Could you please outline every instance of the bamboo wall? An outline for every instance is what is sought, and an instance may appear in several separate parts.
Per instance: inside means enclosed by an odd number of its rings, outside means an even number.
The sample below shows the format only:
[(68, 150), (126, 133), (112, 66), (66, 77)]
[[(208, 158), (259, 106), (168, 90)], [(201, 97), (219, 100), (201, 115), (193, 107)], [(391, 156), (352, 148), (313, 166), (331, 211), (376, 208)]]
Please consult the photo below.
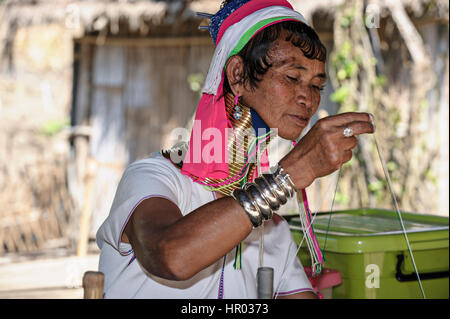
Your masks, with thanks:
[[(64, 130), (70, 109), (72, 70), (72, 38), (64, 32), (64, 27), (57, 25), (45, 25), (18, 29), (12, 47), (14, 67), (12, 72), (0, 71), (0, 255), (7, 253), (44, 251), (68, 246), (66, 238), (68, 221), (72, 210), (72, 202), (67, 190), (67, 154), (69, 148)], [(3, 22), (0, 18), (0, 29)]]
[[(119, 181), (125, 167), (132, 162), (164, 147), (168, 147), (171, 141), (167, 141), (167, 136), (175, 127), (185, 127), (187, 122), (194, 112), (199, 99), (198, 93), (191, 90), (188, 81), (188, 75), (197, 73), (206, 74), (213, 51), (212, 41), (208, 38), (190, 41), (173, 39), (138, 41), (130, 39), (118, 40), (102, 45), (97, 45), (85, 37), (77, 44), (78, 70), (74, 125), (89, 127), (89, 139), (82, 135), (75, 136), (74, 143), (75, 158), (78, 158), (77, 176), (83, 176), (76, 185), (80, 214), (83, 210), (93, 217), (89, 232), (91, 239), (108, 214)], [(88, 161), (88, 166), (83, 160), (84, 156)]]

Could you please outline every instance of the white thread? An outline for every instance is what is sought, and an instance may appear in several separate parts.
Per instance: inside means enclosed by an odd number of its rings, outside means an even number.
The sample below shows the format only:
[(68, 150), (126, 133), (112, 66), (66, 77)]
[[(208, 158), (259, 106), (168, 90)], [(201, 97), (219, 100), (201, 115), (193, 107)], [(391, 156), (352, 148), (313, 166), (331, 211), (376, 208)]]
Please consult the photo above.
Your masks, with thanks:
[(381, 162), (385, 177), (387, 181), (389, 189), (391, 193), (396, 211), (399, 218), (402, 229), (407, 245), (407, 246), (416, 275), (423, 298), (426, 299), (425, 293), (420, 278), (419, 274), (410, 245), (405, 226), (404, 225), (403, 219), (400, 212), (395, 194), (393, 190), (389, 173), (387, 169), (378, 144), (378, 143), (374, 133), (373, 137), (377, 151), (379, 157)]
[[(275, 298), (277, 297), (282, 284), (286, 278), (285, 276), (286, 274), (285, 270), (297, 257), (299, 251), (306, 236), (306, 232), (308, 232), (310, 227), (311, 227), (317, 214), (317, 212), (316, 212), (312, 214), (311, 219), (311, 223), (305, 231), (304, 229), (304, 234), (302, 239), (298, 246), (298, 247), (295, 253), (287, 263), (285, 269), (284, 269), (279, 283), (275, 292), (274, 297)], [(325, 191), (325, 194), (328, 193), (331, 183), (330, 183)], [(321, 207), (325, 198), (324, 196), (319, 206), (317, 207)], [(336, 186), (339, 180), (339, 174), (338, 176), (338, 180), (336, 182)]]
[(263, 222), (259, 229), (259, 267), (263, 267), (264, 263), (264, 222)]
[[(418, 280), (420, 290), (424, 299), (427, 299), (421, 282), (420, 277), (414, 258), (407, 234), (400, 211), (398, 205), (396, 197), (391, 184), (390, 176), (386, 168), (383, 157), (382, 158), (380, 148), (376, 139), (375, 134), (373, 136), (378, 155), (382, 165), (384, 174), (388, 184), (389, 189), (393, 198), (393, 199), (397, 214), (399, 218), (403, 233), (405, 238), (416, 276)], [(304, 240), (307, 232), (313, 223), (317, 213), (317, 211), (311, 219), (311, 224), (305, 232), (296, 252), (288, 263), (286, 267), (296, 258)], [(285, 278), (285, 271), (283, 271), (282, 277), (275, 293), (274, 298), (278, 297), (278, 293)], [(338, 179), (336, 183), (336, 189), (339, 181), (340, 171), (339, 169)], [(328, 189), (331, 184), (327, 188), (326, 193), (328, 193)]]

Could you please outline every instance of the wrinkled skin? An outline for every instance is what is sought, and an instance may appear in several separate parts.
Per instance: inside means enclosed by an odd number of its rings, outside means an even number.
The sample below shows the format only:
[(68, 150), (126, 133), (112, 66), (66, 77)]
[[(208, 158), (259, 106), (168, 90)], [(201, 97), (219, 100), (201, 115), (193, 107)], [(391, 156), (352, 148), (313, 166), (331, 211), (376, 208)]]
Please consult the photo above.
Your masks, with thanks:
[[(321, 95), (321, 89), (326, 81), (325, 68), (325, 63), (318, 60), (306, 58), (300, 49), (294, 46), (291, 42), (285, 41), (286, 33), (282, 33), (278, 40), (274, 42), (269, 52), (269, 61), (272, 65), (261, 78), (256, 87), (252, 88), (242, 77), (242, 59), (238, 56), (231, 57), (227, 65), (227, 74), (233, 94), (238, 94), (245, 104), (254, 108), (270, 128), (277, 128), (280, 137), (291, 140), (296, 140), (316, 112), (320, 103)], [(357, 144), (357, 137), (344, 137), (342, 133), (346, 126), (351, 127), (354, 131), (355, 135), (374, 132), (371, 115), (366, 113), (345, 113), (324, 118), (318, 121), (287, 156), (279, 162), (291, 176), (298, 189), (304, 188), (311, 184), (315, 179), (330, 174), (352, 158), (352, 150)]]

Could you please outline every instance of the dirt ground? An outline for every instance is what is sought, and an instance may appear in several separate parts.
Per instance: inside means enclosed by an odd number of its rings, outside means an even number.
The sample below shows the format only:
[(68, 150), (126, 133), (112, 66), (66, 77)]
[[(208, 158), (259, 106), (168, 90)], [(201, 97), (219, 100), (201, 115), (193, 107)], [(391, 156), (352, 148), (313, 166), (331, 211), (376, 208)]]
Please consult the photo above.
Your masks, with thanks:
[(79, 257), (65, 254), (61, 251), (45, 256), (41, 255), (37, 256), (19, 256), (15, 255), (0, 257), (0, 299), (83, 299), (82, 279), (84, 272), (90, 270), (98, 271), (98, 253), (91, 253), (84, 257)]
[(83, 299), (83, 288), (40, 288), (42, 289), (36, 288), (38, 289), (13, 290), (9, 291), (0, 291), (0, 299)]

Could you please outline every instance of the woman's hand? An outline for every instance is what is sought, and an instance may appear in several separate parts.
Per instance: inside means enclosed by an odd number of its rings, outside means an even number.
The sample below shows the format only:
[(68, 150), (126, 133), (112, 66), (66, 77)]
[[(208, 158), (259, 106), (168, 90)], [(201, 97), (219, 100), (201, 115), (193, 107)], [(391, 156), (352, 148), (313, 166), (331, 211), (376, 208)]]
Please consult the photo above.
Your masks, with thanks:
[[(316, 123), (311, 129), (297, 144), (292, 151), (287, 154), (280, 162), (281, 165), (290, 176), (292, 180), (298, 189), (302, 189), (308, 186), (317, 178), (328, 175), (338, 169), (352, 158), (352, 150), (358, 143), (356, 135), (375, 132), (375, 127), (373, 124), (373, 115), (366, 113), (349, 112), (331, 116), (320, 119)], [(349, 137), (345, 137), (343, 133), (346, 127), (353, 129), (353, 136)]]

